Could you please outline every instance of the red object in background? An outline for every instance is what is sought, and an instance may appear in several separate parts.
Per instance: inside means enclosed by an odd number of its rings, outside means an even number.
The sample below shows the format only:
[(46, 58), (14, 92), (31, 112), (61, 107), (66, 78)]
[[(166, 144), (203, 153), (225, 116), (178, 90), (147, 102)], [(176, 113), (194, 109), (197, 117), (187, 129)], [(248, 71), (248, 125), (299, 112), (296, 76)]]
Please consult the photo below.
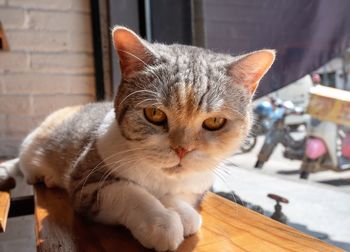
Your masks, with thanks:
[(348, 135), (343, 139), (342, 146), (342, 155), (345, 157), (350, 159), (350, 135)]
[(314, 160), (322, 156), (327, 153), (327, 150), (324, 142), (323, 141), (323, 140), (316, 138), (309, 138), (306, 143), (306, 156), (311, 159)]

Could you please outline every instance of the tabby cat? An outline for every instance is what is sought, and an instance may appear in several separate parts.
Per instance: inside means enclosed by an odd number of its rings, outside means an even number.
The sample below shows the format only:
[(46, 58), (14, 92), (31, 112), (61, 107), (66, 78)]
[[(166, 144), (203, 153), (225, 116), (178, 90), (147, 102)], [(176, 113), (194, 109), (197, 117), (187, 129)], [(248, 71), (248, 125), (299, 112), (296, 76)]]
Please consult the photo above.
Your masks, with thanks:
[(57, 111), (47, 117), (44, 122), (25, 139), (20, 149), (19, 166), (29, 184), (43, 181), (47, 187), (63, 187), (69, 194), (72, 204), (77, 212), (101, 223), (125, 225), (140, 243), (148, 248), (153, 248), (159, 251), (175, 250), (186, 237), (197, 232), (201, 225), (201, 215), (195, 210), (206, 192), (213, 183), (215, 170), (220, 162), (234, 152), (248, 133), (252, 123), (251, 100), (260, 80), (274, 62), (275, 54), (274, 50), (262, 50), (235, 57), (191, 46), (179, 45), (152, 44), (142, 39), (132, 31), (124, 27), (118, 26), (113, 29), (112, 36), (114, 47), (119, 56), (122, 75), (122, 80), (117, 94), (113, 103), (94, 103), (83, 106), (69, 107)]

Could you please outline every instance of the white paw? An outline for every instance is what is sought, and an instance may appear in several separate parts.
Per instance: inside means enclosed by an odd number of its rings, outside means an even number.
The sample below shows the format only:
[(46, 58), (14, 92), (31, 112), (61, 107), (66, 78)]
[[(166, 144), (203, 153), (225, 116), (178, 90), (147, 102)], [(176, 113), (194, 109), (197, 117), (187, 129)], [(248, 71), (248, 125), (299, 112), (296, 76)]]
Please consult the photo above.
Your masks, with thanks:
[(135, 230), (131, 230), (136, 239), (140, 241), (142, 245), (148, 248), (152, 248), (158, 251), (176, 250), (181, 243), (184, 239), (184, 229), (179, 215), (175, 211), (167, 210), (162, 212), (156, 216), (151, 217), (151, 218), (138, 226)]
[(187, 236), (191, 235), (195, 233), (200, 229), (202, 222), (202, 220), (200, 214), (194, 209), (190, 206), (181, 206), (183, 207), (177, 209), (178, 214), (179, 213), (184, 229), (184, 235)]

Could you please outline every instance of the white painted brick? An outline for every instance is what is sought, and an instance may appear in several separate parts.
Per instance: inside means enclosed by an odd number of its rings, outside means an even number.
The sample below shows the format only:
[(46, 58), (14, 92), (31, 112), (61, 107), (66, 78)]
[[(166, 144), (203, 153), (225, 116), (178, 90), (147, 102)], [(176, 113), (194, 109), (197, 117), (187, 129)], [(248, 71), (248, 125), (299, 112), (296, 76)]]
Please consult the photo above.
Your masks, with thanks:
[(9, 136), (13, 136), (26, 135), (31, 131), (38, 126), (38, 121), (35, 117), (29, 116), (9, 115), (8, 115), (6, 119), (6, 127), (5, 134)]
[(29, 93), (34, 94), (41, 94), (64, 93), (68, 93), (70, 88), (70, 79), (75, 77), (74, 76), (42, 74), (28, 73), (22, 74), (13, 74), (5, 75), (2, 79), (4, 87), (4, 92), (8, 94), (27, 94)]
[(1, 115), (0, 113), (0, 136), (3, 136), (5, 133), (7, 129), (7, 116), (5, 115)]
[(33, 69), (39, 71), (49, 73), (47, 72), (54, 73), (60, 73), (91, 74), (94, 72), (93, 61), (93, 56), (89, 54), (78, 54), (70, 53), (68, 54), (36, 54), (32, 55), (31, 60), (31, 65)]
[(5, 136), (7, 135), (0, 137), (0, 157), (14, 157), (18, 155), (18, 149), (22, 141), (23, 137), (24, 136)]
[(16, 28), (24, 28), (25, 26), (25, 14), (24, 10), (20, 9), (4, 8), (0, 8), (0, 19), (6, 34), (7, 29)]
[(25, 81), (21, 83), (20, 82), (17, 84), (5, 83), (5, 93), (8, 94), (29, 94), (27, 93), (36, 94), (60, 94), (69, 93), (70, 88), (70, 84), (64, 83), (57, 84), (57, 79), (53, 79), (54, 83), (48, 85), (45, 83), (40, 81), (35, 83), (30, 80), (30, 83), (29, 83)]
[(72, 94), (86, 94), (93, 95), (93, 97), (96, 93), (95, 88), (95, 78), (93, 77), (89, 77), (83, 82), (72, 82), (70, 86), (69, 93)]
[[(5, 88), (3, 83), (1, 81), (3, 80), (0, 79), (0, 95), (4, 94), (5, 92)], [(1, 74), (0, 77), (1, 79)]]
[(66, 12), (58, 12), (36, 11), (30, 11), (28, 16), (29, 18), (29, 26), (36, 30), (59, 31), (79, 32), (91, 34), (91, 24), (90, 15), (82, 13)]
[(11, 114), (16, 115), (26, 115), (30, 114), (31, 110), (31, 103), (30, 96), (28, 95), (1, 95), (0, 98), (0, 114), (4, 114), (11, 115)]
[(93, 42), (92, 35), (88, 33), (87, 33), (73, 32), (75, 33), (70, 33), (69, 38), (69, 46), (68, 44), (69, 51), (80, 52), (85, 52), (92, 53), (93, 51)]
[(0, 55), (0, 72), (14, 72), (23, 71), (29, 69), (29, 56), (25, 53), (5, 52), (1, 52)]
[(34, 96), (33, 99), (33, 113), (36, 115), (48, 114), (58, 109), (63, 107), (77, 105), (89, 103), (94, 101), (94, 97), (93, 96), (85, 95), (47, 95), (43, 96)]
[(37, 51), (42, 52), (59, 52), (66, 51), (68, 46), (67, 46), (69, 38), (68, 33), (64, 32), (41, 31), (27, 30), (9, 30), (7, 33), (8, 40), (11, 50)]
[(77, 11), (85, 12), (86, 13), (90, 13), (91, 11), (90, 5), (90, 1), (86, 0), (76, 0), (71, 2), (71, 9)]
[(76, 0), (8, 0), (8, 5), (11, 6), (19, 7), (27, 9), (31, 9), (50, 10), (66, 10), (70, 9), (71, 5), (71, 2)]
[(29, 94), (27, 93), (36, 94), (67, 94), (71, 93), (80, 94), (88, 94), (95, 95), (94, 88), (94, 76), (78, 75), (51, 74), (29, 73), (21, 73), (19, 74), (9, 74), (4, 76), (0, 78), (4, 86), (4, 93), (9, 94)]
[[(42, 120), (45, 115), (61, 107), (95, 101), (95, 87), (93, 59), (92, 53), (93, 51), (90, 15), (90, 0), (0, 0), (0, 19), (4, 25), (10, 46), (10, 52), (0, 53), (0, 156), (13, 156), (18, 154), (18, 146), (26, 134)], [(10, 249), (17, 252), (21, 245), (13, 247), (17, 238), (12, 236), (13, 240), (9, 241), (12, 245), (6, 246), (2, 243), (0, 233), (0, 250), (6, 247), (6, 252)]]

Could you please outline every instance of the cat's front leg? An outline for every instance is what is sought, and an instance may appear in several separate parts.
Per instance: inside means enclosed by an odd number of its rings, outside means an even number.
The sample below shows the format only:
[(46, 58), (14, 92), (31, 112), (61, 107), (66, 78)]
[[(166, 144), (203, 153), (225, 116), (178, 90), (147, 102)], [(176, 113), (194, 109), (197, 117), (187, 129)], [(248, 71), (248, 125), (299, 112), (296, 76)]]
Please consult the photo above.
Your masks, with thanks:
[(117, 181), (101, 187), (100, 183), (86, 184), (81, 193), (77, 193), (73, 198), (77, 211), (84, 212), (95, 220), (107, 224), (121, 224), (126, 226), (137, 240), (143, 245), (148, 248), (153, 248), (159, 251), (176, 250), (184, 238), (184, 230), (180, 216), (176, 211), (167, 208), (156, 198), (141, 187), (131, 182), (125, 181)]
[(179, 197), (170, 196), (166, 196), (161, 199), (161, 201), (164, 206), (171, 210), (173, 210), (177, 212), (180, 216), (183, 225), (184, 231), (184, 235), (187, 236), (194, 234), (200, 229), (202, 222), (201, 215), (187, 202), (183, 200)]

